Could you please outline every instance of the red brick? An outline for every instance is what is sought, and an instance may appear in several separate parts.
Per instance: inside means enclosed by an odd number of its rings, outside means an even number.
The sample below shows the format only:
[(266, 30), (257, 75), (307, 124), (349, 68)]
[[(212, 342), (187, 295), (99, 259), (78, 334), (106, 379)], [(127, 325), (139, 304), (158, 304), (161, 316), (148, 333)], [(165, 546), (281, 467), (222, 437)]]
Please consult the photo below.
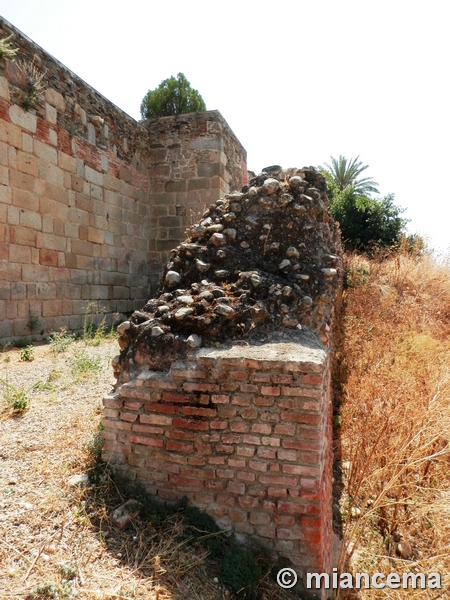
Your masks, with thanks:
[(133, 434), (131, 434), (129, 440), (130, 438), (130, 442), (154, 447), (162, 447), (163, 445), (163, 440), (154, 438), (141, 436)]
[(255, 452), (255, 448), (253, 447), (247, 447), (241, 446), (237, 448), (237, 454), (241, 456), (250, 457), (254, 456)]
[(255, 382), (270, 383), (271, 381), (271, 375), (268, 373), (256, 373), (252, 376), (251, 380)]
[(254, 460), (250, 460), (249, 462), (249, 466), (251, 469), (264, 472), (267, 471), (268, 465), (268, 463), (260, 461)]
[(250, 514), (250, 523), (256, 525), (266, 525), (270, 523), (271, 521), (271, 517), (268, 513), (264, 512), (256, 511), (251, 511)]
[(220, 405), (217, 407), (220, 418), (227, 419), (231, 419), (235, 417), (236, 415), (236, 408), (230, 406)]
[(243, 364), (243, 365), (245, 368), (258, 370), (262, 368), (261, 364), (259, 361), (252, 359), (244, 359)]
[(322, 377), (314, 375), (307, 374), (302, 376), (302, 380), (304, 384), (315, 386), (319, 386), (322, 385), (323, 381)]
[(267, 510), (274, 511), (276, 510), (276, 503), (270, 500), (264, 500), (263, 503), (263, 508)]
[(224, 457), (211, 456), (208, 460), (209, 465), (210, 464), (221, 465), (225, 465), (226, 461), (226, 458)]
[(216, 429), (220, 430), (227, 429), (228, 425), (228, 421), (211, 421), (210, 424), (210, 428), (212, 429)]
[(244, 511), (237, 509), (232, 510), (228, 511), (228, 515), (230, 519), (234, 522), (245, 522), (248, 520), (248, 516), (246, 511)]
[(106, 417), (114, 419), (119, 417), (119, 411), (115, 409), (111, 409), (105, 408), (103, 410), (103, 415)]
[(320, 514), (320, 506), (313, 504), (303, 504), (295, 502), (291, 502), (283, 500), (278, 500), (278, 511), (282, 513), (287, 513), (293, 515), (316, 515)]
[(219, 444), (217, 445), (216, 446), (216, 452), (220, 454), (233, 454), (235, 450), (234, 447), (235, 446), (229, 445)]
[(162, 397), (163, 401), (167, 402), (184, 403), (194, 403), (196, 399), (195, 395), (191, 394), (184, 394), (167, 392), (163, 392)]
[(259, 457), (272, 460), (276, 459), (276, 451), (271, 448), (263, 447), (259, 447), (257, 451), (257, 453), (258, 457)]
[(281, 476), (267, 475), (260, 475), (259, 478), (260, 483), (264, 484), (273, 485), (293, 486), (297, 486), (297, 479), (292, 477)]
[(205, 431), (209, 430), (209, 422), (205, 421), (195, 420), (190, 420), (182, 419), (178, 417), (173, 417), (173, 426), (178, 427), (184, 429), (189, 429), (197, 431)]
[(276, 375), (272, 376), (272, 382), (276, 384), (285, 384), (290, 385), (293, 381), (293, 376), (289, 374), (278, 374), (280, 375)]
[(277, 532), (277, 538), (284, 540), (303, 540), (303, 534), (300, 528), (290, 527), (288, 528), (278, 527)]
[(238, 499), (238, 503), (241, 508), (248, 509), (253, 509), (258, 507), (260, 503), (257, 497), (251, 497), (239, 496)]
[(234, 392), (240, 388), (238, 387), (240, 387), (238, 383), (226, 381), (227, 382), (222, 383), (221, 386), (221, 391), (228, 392)]
[(163, 435), (164, 433), (164, 428), (148, 425), (142, 425), (138, 423), (134, 423), (132, 427), (132, 432), (145, 433), (155, 435)]
[(168, 414), (175, 414), (178, 412), (179, 408), (175, 406), (166, 405), (158, 403), (146, 403), (145, 406), (145, 410), (148, 412), (154, 412)]
[(166, 415), (156, 414), (141, 414), (140, 417), (140, 422), (146, 424), (165, 426), (172, 425), (172, 417)]
[(240, 435), (236, 434), (231, 434), (225, 433), (221, 435), (221, 442), (224, 444), (239, 444), (240, 442)]
[(243, 459), (229, 458), (227, 462), (228, 462), (228, 466), (235, 468), (244, 468), (246, 465), (246, 461)]
[(257, 393), (259, 388), (256, 386), (257, 385), (244, 383), (240, 385), (240, 391), (244, 393)]
[(208, 408), (200, 408), (189, 406), (183, 406), (182, 409), (182, 414), (188, 416), (196, 416), (213, 417), (217, 417), (217, 410)]
[(208, 489), (212, 490), (219, 491), (223, 490), (224, 488), (225, 483), (223, 481), (215, 480), (207, 480), (205, 483), (205, 487)]
[(241, 496), (245, 495), (245, 484), (238, 482), (234, 481), (230, 481), (227, 483), (226, 490), (229, 492), (237, 494)]
[(206, 459), (198, 457), (188, 457), (188, 463), (189, 465), (198, 466), (205, 466), (206, 464)]
[(232, 403), (233, 405), (242, 406), (249, 406), (251, 402), (250, 398), (242, 396), (233, 396), (232, 399)]
[(180, 474), (185, 477), (192, 477), (202, 479), (214, 479), (215, 476), (214, 471), (205, 469), (197, 469), (186, 467), (180, 467)]
[(280, 438), (270, 437), (263, 436), (262, 439), (262, 444), (274, 447), (279, 447), (281, 442)]
[(206, 379), (208, 374), (205, 370), (189, 369), (178, 369), (172, 365), (170, 373), (173, 377), (185, 379)]
[(230, 422), (230, 427), (231, 431), (235, 432), (246, 433), (249, 431), (249, 425), (243, 422), (239, 421), (235, 422)]
[(268, 411), (267, 411), (260, 413), (260, 417), (261, 421), (265, 422), (278, 423), (280, 419), (279, 415), (276, 413), (272, 413)]
[(257, 406), (273, 406), (275, 401), (273, 397), (263, 397), (259, 396), (254, 399), (254, 404)]
[(269, 487), (267, 490), (267, 495), (270, 497), (278, 498), (282, 498), (287, 497), (287, 489), (285, 488), (275, 488)]
[(116, 433), (106, 431), (102, 431), (101, 437), (105, 440), (113, 441), (116, 440)]
[(259, 436), (251, 435), (243, 435), (243, 442), (244, 444), (248, 444), (261, 445), (261, 440)]
[(144, 380), (144, 385), (152, 389), (169, 390), (175, 390), (179, 387), (176, 383), (165, 380), (155, 379)]
[(272, 432), (272, 426), (268, 424), (262, 424), (256, 423), (254, 424), (253, 424), (251, 429), (252, 433), (269, 434), (273, 433)]
[(214, 394), (211, 396), (211, 400), (213, 403), (220, 404), (225, 404), (229, 403), (229, 397), (228, 395), (218, 394)]
[(244, 481), (251, 482), (255, 481), (256, 478), (254, 473), (252, 473), (244, 471), (239, 471), (237, 474), (237, 478), (240, 480)]
[(204, 482), (202, 479), (194, 478), (182, 477), (175, 475), (170, 475), (169, 479), (171, 483), (175, 484), (177, 486), (187, 486), (195, 488), (201, 488), (204, 486)]
[(275, 514), (274, 517), (274, 521), (279, 525), (283, 525), (289, 527), (291, 527), (295, 525), (296, 519), (294, 516), (289, 515), (285, 515)]
[(277, 453), (277, 456), (280, 461), (296, 461), (297, 459), (297, 451), (293, 450), (285, 450), (279, 449)]
[(271, 463), (270, 466), (270, 472), (280, 472), (280, 467), (279, 463)]
[(225, 506), (234, 507), (236, 503), (236, 498), (233, 496), (229, 494), (223, 493), (218, 493), (216, 499), (216, 503), (222, 506)]
[(280, 388), (276, 387), (262, 386), (261, 389), (261, 393), (262, 395), (271, 396), (279, 396), (280, 394)]
[(203, 444), (195, 443), (194, 446), (196, 452), (200, 455), (211, 455), (212, 453), (212, 449), (211, 445), (207, 444)]
[(104, 424), (106, 428), (112, 429), (116, 429), (124, 431), (129, 431), (132, 429), (132, 425), (133, 424), (120, 421), (116, 421), (110, 422), (114, 424), (110, 426), (107, 425), (107, 421), (105, 419), (103, 423)]
[(281, 419), (288, 422), (302, 423), (303, 424), (319, 425), (321, 421), (321, 415), (313, 415), (304, 413), (290, 412), (281, 412)]
[(123, 406), (129, 410), (140, 410), (142, 406), (142, 403), (140, 402), (130, 400), (126, 400)]
[(282, 466), (283, 473), (307, 476), (316, 477), (320, 476), (320, 469), (317, 467), (306, 466), (300, 465), (288, 465), (286, 464)]
[(107, 408), (122, 408), (123, 402), (124, 401), (120, 398), (117, 399), (113, 398), (104, 397), (103, 400), (103, 406)]
[[(281, 424), (279, 424), (275, 426), (274, 434), (284, 435), (291, 436), (295, 435), (295, 425)], [(285, 443), (283, 440), (283, 447)]]
[(168, 441), (167, 444), (167, 450), (189, 454), (193, 453), (194, 449), (194, 448), (193, 444), (183, 443), (174, 442)]
[(228, 469), (217, 469), (216, 472), (218, 478), (234, 479), (235, 474), (234, 470)]
[(138, 415), (136, 414), (131, 413), (121, 412), (120, 416), (121, 420), (134, 423), (133, 422), (138, 418)]
[(197, 434), (193, 433), (193, 432), (174, 430), (167, 430), (166, 433), (166, 437), (169, 439), (183, 440), (194, 441), (198, 438)]
[(183, 385), (183, 389), (188, 392), (200, 391), (203, 392), (218, 392), (220, 388), (217, 384), (211, 384), (199, 382), (185, 382)]

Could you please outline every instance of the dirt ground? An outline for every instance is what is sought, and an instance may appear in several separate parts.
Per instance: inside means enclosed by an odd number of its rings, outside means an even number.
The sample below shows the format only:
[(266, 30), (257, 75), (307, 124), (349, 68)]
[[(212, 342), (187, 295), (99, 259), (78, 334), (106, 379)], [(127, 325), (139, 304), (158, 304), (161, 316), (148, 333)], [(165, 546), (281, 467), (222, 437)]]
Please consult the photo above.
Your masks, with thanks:
[[(205, 559), (205, 552), (186, 543), (179, 520), (175, 518), (165, 526), (163, 534), (144, 519), (139, 518), (121, 532), (108, 519), (113, 510), (124, 502), (124, 498), (107, 477), (95, 485), (74, 482), (73, 476), (82, 475), (94, 464), (93, 451), (100, 421), (102, 397), (114, 383), (111, 360), (118, 352), (117, 340), (105, 340), (96, 347), (81, 341), (74, 342), (62, 352), (55, 352), (50, 345), (35, 346), (33, 362), (21, 360), (21, 351), (15, 348), (0, 354), (0, 598), (53, 598), (62, 600), (83, 599), (140, 599), (159, 600), (187, 598), (209, 600), (231, 598), (230, 592), (220, 584)], [(293, 598), (277, 586), (265, 580), (256, 597), (266, 600)], [(29, 407), (24, 412), (13, 411), (6, 398), (28, 391)]]

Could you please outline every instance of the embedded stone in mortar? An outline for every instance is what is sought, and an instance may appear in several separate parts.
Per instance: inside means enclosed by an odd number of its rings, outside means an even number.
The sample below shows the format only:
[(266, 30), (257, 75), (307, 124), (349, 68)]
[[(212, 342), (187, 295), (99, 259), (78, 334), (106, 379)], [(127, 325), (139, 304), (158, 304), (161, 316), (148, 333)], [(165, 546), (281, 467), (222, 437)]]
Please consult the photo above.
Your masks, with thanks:
[(323, 344), (329, 340), (329, 325), (342, 274), (339, 232), (328, 211), (325, 179), (313, 168), (283, 170), (277, 165), (258, 175), (240, 192), (234, 192), (215, 202), (190, 229), (188, 239), (172, 250), (162, 276), (160, 290), (143, 308), (132, 315), (128, 326), (121, 325), (119, 342), (122, 350), (118, 372), (144, 364), (152, 369), (167, 370), (173, 360), (184, 356), (193, 348), (213, 342), (225, 343), (234, 340), (249, 340), (254, 343), (265, 342), (270, 331), (288, 331), (301, 327), (316, 331)]

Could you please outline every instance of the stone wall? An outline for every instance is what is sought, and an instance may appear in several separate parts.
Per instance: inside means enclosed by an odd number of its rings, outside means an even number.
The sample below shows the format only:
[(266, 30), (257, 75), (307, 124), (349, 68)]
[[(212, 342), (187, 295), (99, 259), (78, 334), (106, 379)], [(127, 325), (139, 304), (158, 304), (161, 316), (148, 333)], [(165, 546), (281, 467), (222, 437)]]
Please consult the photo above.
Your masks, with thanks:
[[(245, 165), (245, 153), (218, 111), (170, 118), (144, 123), (137, 122), (115, 106), (6, 21), (0, 18), (0, 39), (14, 33), (13, 43), (19, 50), (16, 61), (0, 60), (0, 341), (31, 335), (35, 337), (63, 327), (73, 331), (80, 330), (88, 306), (95, 302), (110, 322), (115, 312), (123, 316), (142, 306), (151, 291), (156, 289), (162, 265), (167, 261), (167, 250), (182, 241), (190, 212), (202, 210), (205, 202), (218, 198), (233, 185), (243, 185), (233, 162)], [(36, 73), (42, 76), (42, 88), (33, 99), (30, 86), (36, 79)], [(215, 147), (218, 156), (198, 151), (196, 146)], [(182, 183), (186, 186), (187, 194), (170, 193)], [(167, 148), (164, 160), (159, 153), (155, 163), (155, 148)], [(219, 178), (209, 175), (216, 170), (216, 163), (222, 165)], [(215, 162), (208, 166), (208, 157)], [(176, 153), (181, 157), (177, 166)]]
[(234, 530), (240, 539), (246, 540), (249, 536), (277, 554), (289, 558), (300, 573), (329, 571), (330, 565), (331, 539), (331, 477), (332, 455), (330, 372), (329, 352), (312, 337), (305, 334), (295, 343), (277, 343), (245, 347), (235, 346), (227, 350), (204, 349), (191, 356), (190, 361), (173, 363), (169, 372), (145, 371), (104, 398), (104, 458), (115, 462), (129, 479), (143, 485), (149, 493), (163, 500), (173, 500), (185, 495), (196, 505), (215, 518), (221, 527)]
[(186, 237), (185, 230), (196, 221), (210, 204), (231, 190), (236, 190), (247, 184), (246, 152), (218, 111), (210, 111), (205, 113), (198, 113), (154, 119), (145, 123), (149, 136), (148, 168), (149, 180), (149, 189), (153, 206), (150, 219), (151, 296), (157, 291), (161, 269), (161, 253), (165, 264), (169, 259), (169, 251), (178, 245)]

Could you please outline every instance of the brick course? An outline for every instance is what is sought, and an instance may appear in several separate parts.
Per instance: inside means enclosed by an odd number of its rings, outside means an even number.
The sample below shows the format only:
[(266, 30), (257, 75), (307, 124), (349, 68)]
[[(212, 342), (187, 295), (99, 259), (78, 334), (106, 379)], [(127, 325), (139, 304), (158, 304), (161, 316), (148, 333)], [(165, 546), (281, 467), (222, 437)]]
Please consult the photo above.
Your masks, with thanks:
[[(112, 394), (105, 397), (104, 459), (117, 464), (127, 477), (143, 486), (162, 500), (188, 496), (189, 500), (215, 518), (221, 527), (233, 529), (241, 540), (256, 539), (275, 554), (286, 556), (299, 571), (327, 571), (330, 567), (331, 535), (331, 407), (329, 351), (317, 345), (316, 349), (301, 344), (287, 343), (253, 347), (235, 347), (230, 350), (203, 350), (191, 355), (188, 362), (175, 362), (168, 373), (143, 371)], [(228, 392), (229, 380), (235, 380), (242, 381), (244, 372), (254, 383), (244, 394), (239, 390)], [(270, 399), (270, 407), (257, 401), (262, 398)], [(145, 458), (146, 468), (135, 468)], [(308, 377), (316, 378), (306, 387)], [(286, 401), (293, 410), (285, 411)], [(258, 382), (261, 372), (267, 377)], [(261, 359), (269, 354), (274, 360)], [(145, 430), (147, 424), (158, 427)], [(156, 452), (158, 465), (155, 469)]]

